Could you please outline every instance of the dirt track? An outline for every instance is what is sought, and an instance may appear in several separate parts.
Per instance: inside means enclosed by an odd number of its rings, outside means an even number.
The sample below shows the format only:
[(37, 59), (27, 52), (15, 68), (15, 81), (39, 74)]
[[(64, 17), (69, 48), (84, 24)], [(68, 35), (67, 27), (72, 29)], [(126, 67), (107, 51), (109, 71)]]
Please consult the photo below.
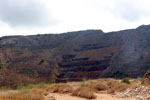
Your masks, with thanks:
[[(76, 97), (66, 94), (62, 94), (50, 93), (46, 98), (46, 100), (54, 100), (51, 98), (55, 98), (55, 100), (88, 100), (83, 98), (77, 97)], [(111, 96), (113, 95), (105, 94), (97, 94), (96, 93), (97, 97), (96, 99), (91, 99), (94, 100), (136, 100), (138, 99), (130, 98), (118, 98)]]

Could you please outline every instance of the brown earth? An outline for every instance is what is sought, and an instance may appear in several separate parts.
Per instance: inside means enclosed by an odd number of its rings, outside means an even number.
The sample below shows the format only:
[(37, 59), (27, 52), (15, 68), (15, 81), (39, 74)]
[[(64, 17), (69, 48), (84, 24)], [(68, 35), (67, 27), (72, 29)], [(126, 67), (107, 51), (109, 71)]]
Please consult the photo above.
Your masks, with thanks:
[[(89, 80), (78, 82), (59, 83), (49, 84), (45, 84), (45, 87), (40, 87), (40, 88), (35, 85), (33, 85), (32, 89), (30, 86), (25, 88), (23, 88), (20, 90), (10, 90), (0, 91), (0, 100), (142, 100), (146, 100), (145, 96), (148, 95), (149, 95), (149, 90), (150, 88), (146, 87), (143, 86), (140, 81), (141, 80), (130, 79), (128, 80), (132, 83), (130, 84), (125, 83), (120, 80), (112, 79), (108, 78), (106, 79)], [(138, 89), (134, 88), (135, 86), (138, 88), (140, 88), (141, 92), (140, 91), (134, 91)], [(128, 89), (132, 90), (127, 93), (126, 91), (130, 90)], [(142, 85), (144, 88), (141, 88), (141, 85)], [(79, 89), (79, 91), (75, 91), (78, 89)], [(144, 90), (147, 88), (147, 91)], [(110, 92), (108, 91), (113, 90)], [(93, 97), (95, 98), (90, 98)], [(76, 94), (77, 92), (77, 96)]]
[(126, 82), (119, 79), (105, 78), (99, 78), (101, 79), (91, 80), (86, 80), (78, 82), (59, 83), (47, 84), (46, 83), (33, 85), (24, 86), (18, 90), (14, 90), (8, 89), (10, 90), (5, 89), (5, 90), (0, 89), (0, 100), (71, 100), (69, 99), (74, 100), (149, 100), (150, 98), (150, 85), (146, 84), (143, 84), (142, 81), (143, 78), (135, 79), (128, 78), (130, 84)]
[[(64, 94), (50, 93), (47, 97), (46, 95), (46, 100), (52, 100), (52, 98), (55, 98), (55, 100), (87, 100), (87, 99), (76, 97), (70, 96), (72, 95)], [(134, 98), (119, 98), (112, 96), (114, 95), (106, 94), (96, 94), (97, 98), (95, 99), (91, 99), (94, 100), (138, 100)]]

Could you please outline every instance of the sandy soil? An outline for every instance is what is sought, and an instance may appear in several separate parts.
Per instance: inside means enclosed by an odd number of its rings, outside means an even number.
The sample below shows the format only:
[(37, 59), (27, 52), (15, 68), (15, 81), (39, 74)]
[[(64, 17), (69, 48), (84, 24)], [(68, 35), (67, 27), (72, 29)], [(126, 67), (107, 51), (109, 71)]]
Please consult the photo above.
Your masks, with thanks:
[[(70, 94), (63, 94), (49, 93), (51, 94), (47, 95), (46, 100), (54, 100), (53, 98), (55, 98), (55, 100), (84, 100), (88, 100), (83, 98), (82, 98), (69, 95)], [(96, 93), (97, 97), (96, 99), (91, 99), (94, 100), (136, 100), (138, 99), (130, 98), (117, 98), (111, 95), (107, 94), (97, 94)]]

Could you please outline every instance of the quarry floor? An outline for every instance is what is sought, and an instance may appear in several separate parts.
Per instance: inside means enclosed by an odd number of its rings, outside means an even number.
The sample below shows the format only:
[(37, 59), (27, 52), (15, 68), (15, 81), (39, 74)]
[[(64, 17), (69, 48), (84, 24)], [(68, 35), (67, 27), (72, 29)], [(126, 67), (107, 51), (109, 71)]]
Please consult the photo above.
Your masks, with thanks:
[[(55, 100), (89, 100), (87, 99), (78, 97), (72, 96), (68, 94), (62, 94), (54, 93), (50, 93), (50, 94), (46, 96), (46, 100), (54, 100), (51, 98), (55, 98)], [(95, 99), (91, 99), (94, 100), (137, 100), (139, 99), (131, 98), (118, 98), (112, 95), (108, 94), (96, 94), (97, 98)]]

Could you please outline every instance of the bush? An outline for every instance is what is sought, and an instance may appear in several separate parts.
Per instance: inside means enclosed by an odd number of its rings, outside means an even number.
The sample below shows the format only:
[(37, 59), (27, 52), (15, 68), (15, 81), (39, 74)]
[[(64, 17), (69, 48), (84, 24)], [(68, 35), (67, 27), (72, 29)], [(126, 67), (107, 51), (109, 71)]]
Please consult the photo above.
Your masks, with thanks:
[(46, 88), (48, 84), (41, 82), (43, 83), (39, 83), (35, 85), (35, 87), (40, 88)]
[(4, 95), (0, 95), (0, 100), (45, 100), (44, 97), (43, 93), (42, 95), (43, 91), (37, 90), (33, 90), (31, 91), (23, 92), (9, 93)]
[(130, 84), (130, 82), (128, 78), (125, 78), (121, 80), (123, 81), (121, 82), (125, 83)]
[(30, 89), (34, 88), (32, 87), (34, 86), (26, 84), (22, 84), (17, 86), (17, 90)]
[(9, 90), (9, 88), (2, 86), (1, 88), (0, 86), (0, 91), (5, 91)]
[(71, 85), (67, 84), (59, 83), (61, 84), (53, 84), (46, 88), (47, 93), (48, 92), (55, 93), (71, 93), (73, 91), (73, 87)]
[(3, 65), (1, 63), (0, 65), (0, 69), (3, 69)]
[(72, 93), (73, 96), (76, 96), (88, 99), (95, 99), (97, 97), (93, 94), (95, 93), (93, 92), (88, 88), (80, 88), (82, 87), (75, 89)]
[(138, 80), (142, 82), (143, 80), (143, 78), (141, 77), (137, 77)]
[(41, 58), (40, 63), (44, 63), (45, 61), (45, 59), (43, 58)]
[(50, 83), (50, 84), (54, 84), (55, 82), (55, 80), (51, 80)]
[(109, 87), (104, 84), (100, 82), (94, 82), (89, 84), (86, 86), (95, 91), (100, 91), (105, 90), (109, 89), (107, 88)]
[(113, 71), (112, 75), (113, 77), (117, 75), (123, 75), (123, 73), (121, 71), (117, 70), (115, 71)]
[(87, 80), (86, 79), (82, 79), (82, 82), (80, 84), (81, 87), (85, 87), (86, 86), (86, 82)]
[(115, 84), (114, 82), (114, 84), (111, 88), (107, 90), (108, 93), (112, 93), (125, 91), (126, 89), (130, 87), (130, 85), (125, 83), (116, 82)]

